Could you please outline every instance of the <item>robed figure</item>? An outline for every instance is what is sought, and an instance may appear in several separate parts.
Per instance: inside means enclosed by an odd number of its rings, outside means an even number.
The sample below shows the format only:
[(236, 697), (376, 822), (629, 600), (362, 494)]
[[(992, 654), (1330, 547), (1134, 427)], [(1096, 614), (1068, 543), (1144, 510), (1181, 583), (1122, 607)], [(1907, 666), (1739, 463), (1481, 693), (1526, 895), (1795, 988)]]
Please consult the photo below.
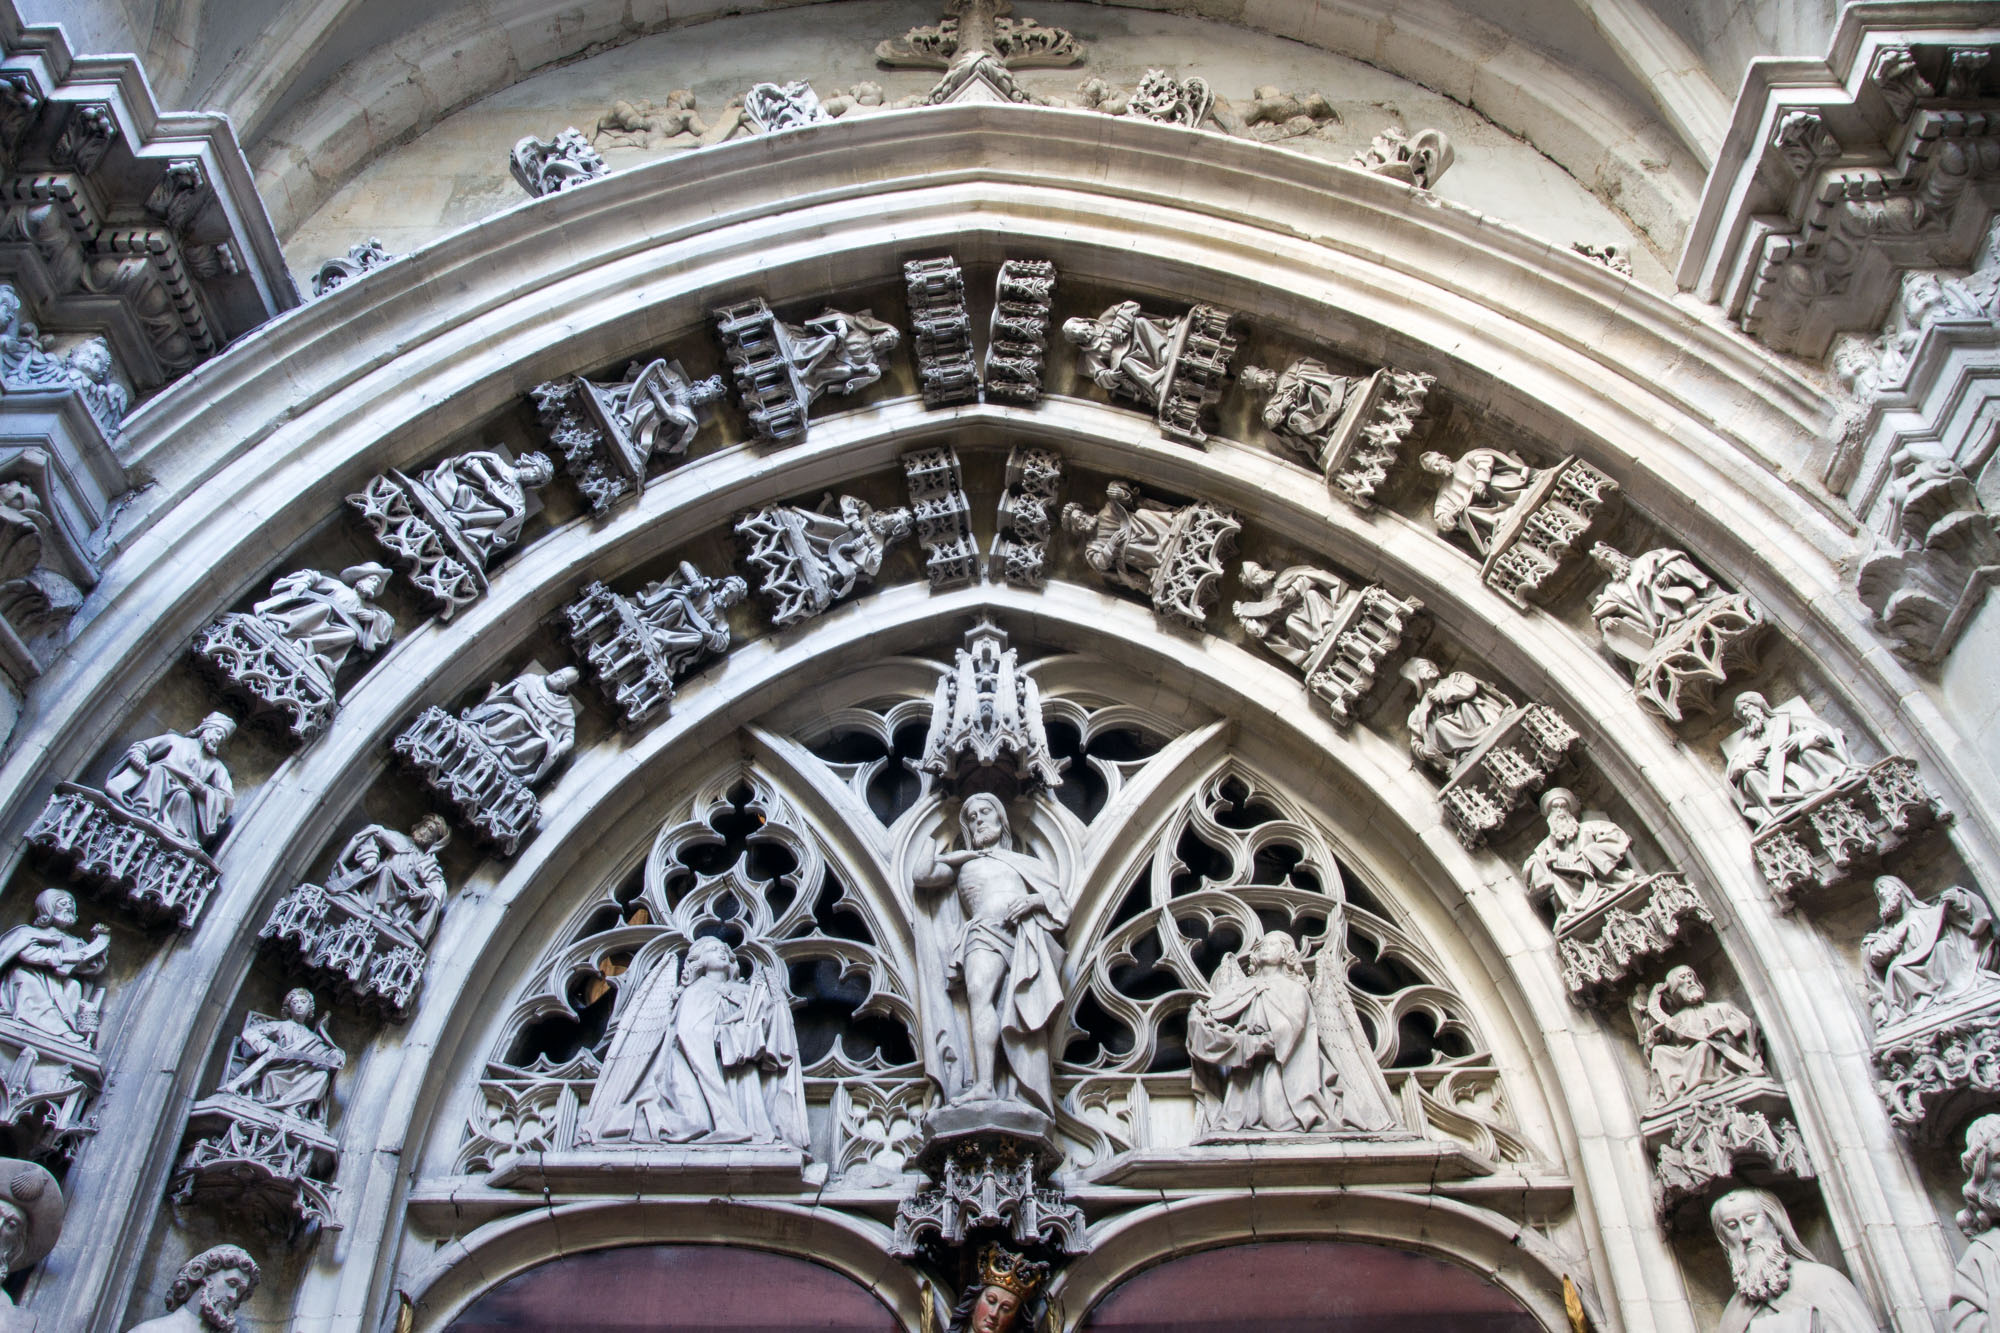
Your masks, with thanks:
[(1774, 709), (1760, 692), (1747, 691), (1738, 697), (1734, 712), (1743, 728), (1722, 742), (1733, 802), (1754, 828), (1761, 829), (1853, 775), (1866, 771), (1850, 757), (1843, 734), (1814, 714), (1802, 698), (1793, 698)]
[(452, 457), (421, 475), (419, 481), (451, 516), (463, 541), (476, 552), (482, 563), (514, 543), (521, 533), (528, 510), (527, 491), (547, 485), (554, 478), (551, 460), (539, 453), (526, 453), (511, 462), (494, 451), (480, 450)]
[(748, 981), (739, 979), (735, 955), (721, 939), (707, 937), (694, 941), (683, 958), (664, 952), (634, 981), (577, 1135), (578, 1144), (780, 1144), (802, 1149), (808, 1144), (798, 1047), (789, 998), (769, 966), (755, 967)]
[(1464, 536), (1481, 559), (1492, 553), (1498, 529), (1507, 516), (1524, 500), (1542, 473), (1514, 454), (1491, 448), (1474, 448), (1455, 461), (1433, 451), (1420, 456), (1420, 468), (1440, 478), (1439, 490), (1433, 505), (1434, 526), (1443, 536), (1457, 533)]
[(101, 989), (79, 980), (100, 973), (107, 963), (110, 940), (107, 926), (96, 924), (87, 940), (71, 932), (78, 920), (75, 899), (67, 891), (51, 889), (37, 895), (34, 923), (12, 927), (0, 936), (0, 1014), (35, 1032), (73, 1046), (94, 1050), (100, 1021)]
[(1142, 314), (1138, 301), (1123, 301), (1108, 308), (1096, 319), (1072, 318), (1063, 325), (1064, 336), (1079, 348), (1082, 370), (1092, 381), (1111, 392), (1157, 408), (1165, 393), (1173, 370), (1176, 340), (1188, 317), (1149, 317)]
[(1064, 527), (1085, 541), (1082, 554), (1088, 565), (1112, 582), (1143, 592), (1151, 592), (1156, 572), (1164, 561), (1181, 510), (1143, 496), (1130, 482), (1114, 481), (1107, 483), (1105, 504), (1094, 514), (1075, 503), (1064, 507)]
[(220, 1092), (243, 1096), (273, 1112), (323, 1124), (335, 1072), (345, 1066), (346, 1055), (325, 1031), (325, 1019), (313, 1026), (316, 1008), (312, 993), (301, 988), (286, 994), (283, 1017), (249, 1016), (238, 1042), (245, 1064), (221, 1087)]
[(409, 834), (374, 823), (355, 833), (337, 856), (325, 887), (330, 894), (344, 896), (407, 933), (419, 946), (427, 946), (450, 888), (436, 854), (449, 843), (449, 828), (438, 815), (425, 815)]
[(253, 605), (251, 615), (298, 650), (325, 677), (329, 690), (351, 654), (367, 656), (386, 646), (394, 638), (395, 624), (392, 614), (376, 605), (390, 571), (384, 566), (372, 562), (343, 569), (337, 578), (313, 569), (296, 571), (274, 580), (267, 598)]
[(1403, 670), (1420, 694), (1407, 719), (1411, 748), (1416, 757), (1448, 776), (1499, 728), (1516, 706), (1511, 698), (1482, 679), (1462, 670), (1444, 674), (1428, 659), (1415, 658)]
[(1635, 992), (1630, 1001), (1634, 1024), (1653, 1077), (1652, 1104), (1655, 1108), (1741, 1077), (1762, 1077), (1767, 1070), (1756, 1049), (1757, 1027), (1747, 1013), (1725, 1000), (1711, 1000), (1694, 969), (1684, 965), (1673, 968), (1643, 999)]
[(880, 380), (887, 358), (901, 342), (899, 331), (866, 311), (851, 313), (829, 309), (799, 325), (785, 324), (790, 340), (790, 363), (809, 403), (824, 394), (850, 395)]
[(1680, 549), (1658, 548), (1630, 557), (1600, 542), (1592, 549), (1592, 557), (1610, 576), (1593, 601), (1591, 614), (1609, 651), (1631, 663), (1644, 663), (1668, 632), (1715, 602), (1727, 600), (1730, 596)]
[(1880, 926), (1863, 937), (1862, 952), (1874, 991), (1871, 1006), (1877, 1026), (1888, 1026), (1932, 1006), (1952, 1002), (1983, 986), (2000, 984), (1994, 969), (1996, 954), (1993, 914), (1986, 904), (1963, 887), (1946, 889), (1935, 902), (1922, 903), (1900, 877), (1884, 875), (1876, 880)]
[(1238, 378), (1251, 393), (1269, 394), (1260, 414), (1264, 425), (1314, 461), (1337, 423), (1358, 381), (1350, 377), (1338, 375), (1317, 359), (1308, 357), (1296, 360), (1278, 375), (1257, 367), (1246, 368)]
[(158, 824), (186, 846), (197, 847), (215, 835), (232, 812), (234, 803), (233, 781), (218, 752), (235, 730), (237, 724), (226, 714), (210, 713), (189, 736), (171, 731), (131, 745), (104, 783), (104, 794), (117, 806)]
[(1346, 580), (1313, 566), (1295, 565), (1276, 572), (1248, 559), (1241, 564), (1240, 579), (1257, 600), (1233, 602), (1232, 611), (1248, 633), (1281, 658), (1303, 670), (1328, 637), (1340, 627), (1339, 609), (1349, 590)]
[(565, 667), (546, 675), (524, 674), (506, 682), (492, 685), (481, 702), (462, 712), (460, 721), (492, 750), (517, 780), (534, 787), (574, 746), (577, 712), (569, 691), (580, 675), (575, 668)]

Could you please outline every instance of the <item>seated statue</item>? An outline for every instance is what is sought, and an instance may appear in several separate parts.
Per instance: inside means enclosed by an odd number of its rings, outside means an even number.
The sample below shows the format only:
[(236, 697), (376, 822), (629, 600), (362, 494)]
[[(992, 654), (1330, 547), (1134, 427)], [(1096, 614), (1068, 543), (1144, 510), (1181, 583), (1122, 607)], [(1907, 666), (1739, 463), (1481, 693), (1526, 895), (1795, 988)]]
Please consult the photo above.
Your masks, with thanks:
[(1631, 856), (1631, 837), (1615, 823), (1602, 819), (1579, 819), (1577, 798), (1568, 788), (1552, 788), (1542, 797), (1541, 806), (1549, 832), (1526, 861), (1522, 872), (1532, 894), (1551, 896), (1558, 906), (1557, 925), (1570, 915), (1584, 912), (1626, 890), (1642, 876)]
[(1863, 937), (1862, 952), (1872, 984), (1871, 1010), (1878, 1028), (1893, 1024), (1936, 1005), (1949, 1003), (1985, 985), (2000, 983), (1994, 968), (2000, 952), (1994, 936), (1992, 911), (1975, 894), (1962, 887), (1947, 888), (1934, 903), (1922, 903), (1901, 878), (1885, 874), (1876, 880), (1880, 926)]
[(217, 712), (208, 714), (189, 737), (173, 731), (133, 744), (104, 782), (103, 792), (112, 803), (165, 829), (185, 845), (196, 848), (215, 836), (233, 811), (234, 788), (228, 769), (219, 756), (220, 747), (233, 735), (237, 725), (228, 715)]
[(1493, 448), (1473, 448), (1455, 462), (1439, 452), (1426, 452), (1419, 459), (1421, 469), (1442, 479), (1432, 508), (1435, 528), (1443, 535), (1461, 534), (1483, 560), (1492, 553), (1498, 527), (1523, 501), (1543, 473), (1515, 455)]
[(493, 684), (482, 701), (461, 713), (460, 722), (490, 748), (514, 778), (531, 787), (537, 785), (575, 745), (576, 707), (568, 693), (580, 676), (574, 667), (565, 667), (545, 675), (524, 674), (506, 682)]
[(675, 575), (667, 580), (650, 582), (632, 600), (655, 650), (663, 656), (676, 676), (692, 668), (703, 656), (728, 652), (732, 635), (724, 613), (747, 595), (747, 583), (737, 575), (709, 578), (690, 562), (684, 561)]
[(607, 413), (617, 421), (629, 443), (643, 459), (658, 454), (678, 455), (685, 452), (701, 427), (700, 407), (721, 398), (725, 391), (719, 376), (691, 382), (677, 362), (657, 358), (644, 364), (632, 363), (621, 382), (592, 384)]
[(768, 966), (757, 967), (748, 981), (737, 979), (738, 963), (727, 943), (706, 936), (688, 947), (684, 960), (669, 953), (655, 962), (623, 1004), (602, 1072), (578, 1130), (578, 1143), (666, 1143), (807, 1145), (803, 1088), (789, 997)]
[(1112, 305), (1096, 318), (1072, 318), (1064, 323), (1063, 335), (1080, 349), (1082, 370), (1093, 382), (1113, 393), (1158, 409), (1172, 377), (1175, 344), (1189, 317), (1150, 317), (1142, 314), (1139, 302), (1129, 300)]
[(1766, 1066), (1756, 1050), (1757, 1028), (1748, 1014), (1728, 1001), (1711, 1000), (1694, 969), (1683, 965), (1670, 970), (1663, 982), (1654, 985), (1643, 1000), (1635, 993), (1631, 1003), (1634, 1023), (1652, 1075), (1651, 1106), (1658, 1107), (1740, 1077), (1762, 1077)]
[(851, 395), (881, 379), (887, 358), (900, 344), (900, 331), (866, 311), (850, 313), (829, 309), (799, 325), (783, 324), (790, 341), (792, 367), (809, 404), (824, 394)]
[(324, 886), (329, 894), (347, 896), (370, 912), (398, 927), (421, 945), (427, 945), (448, 894), (448, 885), (436, 855), (450, 842), (449, 828), (438, 815), (426, 814), (408, 834), (374, 823), (353, 834), (339, 854)]
[(1240, 567), (1241, 581), (1259, 600), (1234, 602), (1231, 610), (1251, 636), (1284, 660), (1302, 669), (1335, 627), (1340, 603), (1350, 590), (1346, 581), (1336, 575), (1311, 566), (1294, 565), (1278, 573), (1246, 559)]
[(316, 667), (331, 687), (350, 655), (373, 653), (392, 641), (396, 626), (392, 615), (376, 605), (391, 570), (372, 562), (343, 569), (338, 578), (310, 569), (293, 572), (274, 581), (268, 597), (252, 606), (251, 616), (294, 647)]
[(1252, 394), (1269, 395), (1260, 415), (1264, 425), (1309, 461), (1318, 465), (1320, 453), (1358, 382), (1352, 377), (1337, 375), (1317, 359), (1308, 357), (1295, 360), (1280, 374), (1255, 366), (1242, 370), (1238, 381)]
[(545, 486), (553, 479), (553, 466), (545, 455), (531, 451), (510, 462), (495, 451), (481, 450), (453, 456), (421, 475), (418, 480), (455, 522), (460, 538), (476, 553), (482, 564), (514, 543), (520, 534), (527, 512), (527, 491)]
[(1797, 807), (1866, 770), (1849, 756), (1843, 734), (1816, 716), (1801, 698), (1790, 700), (1774, 710), (1760, 692), (1747, 691), (1738, 697), (1734, 711), (1743, 728), (1724, 741), (1727, 778), (1736, 807), (1757, 830), (1784, 817)]
[(1444, 676), (1429, 659), (1415, 658), (1403, 670), (1420, 694), (1407, 720), (1412, 751), (1419, 760), (1449, 776), (1503, 724), (1517, 706), (1510, 697), (1469, 672), (1456, 671)]
[(27, 1028), (60, 1042), (88, 1049), (95, 1048), (101, 1016), (102, 990), (78, 979), (98, 975), (108, 962), (109, 928), (101, 923), (94, 925), (87, 941), (70, 932), (78, 921), (75, 898), (66, 891), (49, 888), (36, 896), (34, 923), (13, 927), (0, 937), (0, 1014)]
[(1611, 578), (1598, 593), (1590, 612), (1607, 647), (1618, 657), (1633, 664), (1643, 663), (1667, 633), (1708, 606), (1731, 597), (1681, 550), (1660, 547), (1630, 558), (1604, 542), (1593, 546), (1591, 557)]
[(276, 1113), (323, 1124), (335, 1072), (344, 1067), (347, 1055), (326, 1033), (323, 1018), (317, 1027), (311, 1026), (317, 1008), (311, 992), (299, 987), (285, 996), (282, 1018), (250, 1016), (238, 1041), (247, 1063), (217, 1091), (243, 1097)]
[(1064, 526), (1069, 532), (1086, 540), (1082, 553), (1087, 564), (1111, 582), (1143, 592), (1151, 592), (1155, 572), (1165, 559), (1181, 510), (1143, 496), (1131, 482), (1113, 480), (1106, 485), (1106, 502), (1095, 515), (1075, 503), (1064, 506)]

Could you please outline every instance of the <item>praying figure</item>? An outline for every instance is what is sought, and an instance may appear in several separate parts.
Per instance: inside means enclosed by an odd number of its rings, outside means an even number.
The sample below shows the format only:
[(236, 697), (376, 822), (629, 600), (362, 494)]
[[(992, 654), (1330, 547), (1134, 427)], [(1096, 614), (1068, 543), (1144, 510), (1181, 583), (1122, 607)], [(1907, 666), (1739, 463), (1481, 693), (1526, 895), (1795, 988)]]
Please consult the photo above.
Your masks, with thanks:
[(1863, 937), (1862, 948), (1872, 987), (1871, 1009), (1877, 1028), (1889, 1026), (1934, 1006), (1952, 1002), (1984, 986), (2000, 984), (1992, 910), (1972, 892), (1962, 887), (1947, 888), (1934, 903), (1922, 903), (1902, 879), (1886, 874), (1875, 880), (1880, 926)]
[(437, 814), (426, 814), (408, 834), (374, 823), (353, 834), (339, 854), (325, 886), (328, 893), (353, 898), (370, 912), (392, 923), (421, 945), (427, 946), (448, 894), (448, 885), (436, 854), (449, 843), (450, 829)]
[(2000, 1115), (1986, 1115), (1972, 1121), (1965, 1130), (1965, 1147), (1959, 1163), (1968, 1176), (1961, 1192), (1965, 1207), (1957, 1214), (1957, 1224), (1970, 1242), (1958, 1263), (1950, 1295), (1946, 1326), (1950, 1333), (2000, 1333), (2000, 1229), (2000, 1158)]
[(457, 455), (422, 473), (418, 481), (451, 517), (461, 538), (477, 555), (482, 564), (513, 544), (519, 536), (527, 513), (527, 491), (544, 487), (554, 478), (553, 464), (544, 454), (527, 452), (511, 462), (492, 450), (480, 450)]
[(1112, 305), (1096, 318), (1072, 318), (1063, 325), (1063, 335), (1080, 349), (1081, 369), (1089, 379), (1115, 396), (1131, 399), (1157, 409), (1169, 385), (1179, 342), (1191, 317), (1152, 317), (1142, 314), (1139, 302), (1129, 300)]
[(1234, 602), (1231, 610), (1248, 633), (1280, 658), (1302, 669), (1336, 626), (1340, 603), (1350, 590), (1345, 579), (1312, 566), (1293, 565), (1278, 573), (1246, 559), (1239, 570), (1242, 582), (1258, 600)]
[(524, 674), (509, 681), (491, 685), (483, 700), (461, 713), (461, 724), (485, 743), (511, 775), (527, 786), (536, 786), (575, 745), (576, 708), (569, 692), (580, 677), (575, 667), (564, 667), (546, 675)]
[(296, 571), (274, 580), (267, 598), (253, 605), (250, 615), (301, 653), (324, 678), (329, 692), (350, 654), (368, 655), (386, 646), (395, 636), (394, 616), (375, 604), (391, 571), (378, 563), (371, 562), (343, 569), (338, 578), (311, 569)]
[(1433, 522), (1440, 535), (1461, 534), (1482, 560), (1492, 553), (1498, 527), (1526, 498), (1543, 473), (1512, 453), (1490, 448), (1474, 448), (1455, 461), (1438, 452), (1425, 452), (1418, 461), (1422, 470), (1442, 479), (1433, 507)]
[(1850, 777), (1866, 771), (1850, 757), (1844, 737), (1838, 730), (1816, 716), (1802, 699), (1795, 698), (1774, 709), (1760, 692), (1746, 691), (1736, 701), (1734, 713), (1743, 728), (1723, 742), (1727, 777), (1735, 805), (1755, 829), (1761, 829)]
[(160, 826), (181, 843), (196, 849), (215, 836), (233, 811), (234, 793), (232, 778), (218, 753), (235, 731), (236, 723), (227, 715), (216, 711), (203, 718), (191, 736), (171, 731), (131, 745), (103, 784), (104, 795), (116, 805)]
[(1747, 1013), (1727, 1001), (1711, 1000), (1694, 969), (1684, 965), (1670, 969), (1662, 983), (1654, 985), (1643, 1000), (1635, 992), (1631, 1002), (1633, 1020), (1652, 1075), (1651, 1106), (1656, 1108), (1740, 1077), (1763, 1077), (1764, 1062), (1756, 1050), (1757, 1028)]
[(1408, 717), (1407, 726), (1414, 756), (1447, 776), (1457, 771), (1463, 760), (1475, 752), (1504, 722), (1516, 707), (1514, 700), (1480, 678), (1462, 670), (1442, 675), (1436, 664), (1424, 658), (1412, 658), (1403, 672), (1420, 694)]
[(1876, 1333), (1880, 1326), (1847, 1276), (1817, 1261), (1800, 1240), (1781, 1201), (1766, 1190), (1741, 1187), (1719, 1198), (1710, 1209), (1712, 1227), (1728, 1258), (1734, 1292), (1716, 1328), (1719, 1333)]
[(217, 1091), (243, 1097), (271, 1111), (318, 1124), (324, 1123), (335, 1072), (344, 1067), (347, 1055), (325, 1032), (325, 1020), (311, 1027), (317, 1007), (310, 991), (297, 987), (286, 994), (281, 1018), (250, 1015), (238, 1040), (239, 1056), (245, 1062)]
[(1634, 664), (1643, 663), (1669, 632), (1713, 604), (1732, 597), (1680, 550), (1660, 547), (1630, 558), (1606, 543), (1596, 543), (1590, 556), (1611, 578), (1597, 593), (1591, 613), (1605, 644), (1617, 657)]
[(88, 941), (71, 933), (78, 919), (75, 897), (61, 889), (47, 889), (36, 896), (33, 924), (15, 926), (0, 936), (0, 1014), (35, 1032), (71, 1046), (95, 1049), (101, 1018), (102, 988), (80, 980), (100, 974), (108, 962), (109, 928), (101, 922), (93, 926)]
[(1632, 839), (1620, 826), (1605, 819), (1580, 819), (1578, 800), (1569, 789), (1558, 787), (1546, 792), (1539, 803), (1549, 831), (1524, 864), (1523, 875), (1534, 897), (1550, 896), (1557, 905), (1557, 925), (1572, 915), (1583, 913), (1626, 890), (1642, 876), (1631, 855)]
[(1394, 1127), (1386, 1085), (1362, 1039), (1336, 946), (1328, 945), (1315, 962), (1311, 984), (1296, 943), (1286, 931), (1268, 931), (1241, 957), (1227, 953), (1209, 981), (1209, 994), (1195, 1003), (1188, 1016), (1187, 1050), (1191, 1058), (1198, 1113), (1205, 1134), (1334, 1132), (1346, 1128), (1377, 1130)]
[(601, 1075), (578, 1130), (578, 1144), (754, 1144), (808, 1147), (804, 1094), (790, 999), (770, 966), (757, 966), (748, 981), (739, 979), (736, 957), (721, 938), (697, 938), (682, 958), (667, 953), (652, 964), (622, 1008)]
[(957, 889), (939, 923), (951, 931), (946, 964), (950, 987), (962, 994), (969, 1018), (972, 1084), (952, 1100), (982, 1101), (1018, 1097), (1047, 1114), (1054, 1114), (1049, 1033), (1063, 998), (1061, 935), (1068, 925), (1069, 906), (1055, 869), (1036, 856), (1011, 849), (1007, 808), (996, 795), (982, 792), (966, 797), (958, 814), (962, 848), (954, 850), (941, 840), (928, 865), (916, 872), (913, 884), (921, 890)]

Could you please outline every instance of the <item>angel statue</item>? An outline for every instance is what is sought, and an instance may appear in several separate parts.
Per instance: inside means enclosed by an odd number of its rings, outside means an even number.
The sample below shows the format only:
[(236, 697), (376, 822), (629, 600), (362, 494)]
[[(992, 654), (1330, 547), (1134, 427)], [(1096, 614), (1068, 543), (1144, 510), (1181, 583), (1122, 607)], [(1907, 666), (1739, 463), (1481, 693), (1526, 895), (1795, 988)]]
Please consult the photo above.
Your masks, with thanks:
[(808, 1141), (798, 1047), (788, 992), (769, 965), (754, 965), (748, 981), (739, 978), (736, 956), (721, 938), (698, 938), (682, 957), (667, 952), (625, 986), (615, 1029), (601, 1075), (576, 1135), (578, 1145), (757, 1144), (806, 1148)]
[(1390, 1106), (1388, 1089), (1364, 1037), (1348, 993), (1338, 945), (1329, 943), (1315, 959), (1310, 983), (1298, 946), (1287, 932), (1269, 930), (1244, 955), (1226, 954), (1210, 980), (1210, 995), (1196, 1002), (1189, 1015), (1187, 1040), (1200, 1119), (1208, 1135), (1394, 1130), (1399, 1123)]

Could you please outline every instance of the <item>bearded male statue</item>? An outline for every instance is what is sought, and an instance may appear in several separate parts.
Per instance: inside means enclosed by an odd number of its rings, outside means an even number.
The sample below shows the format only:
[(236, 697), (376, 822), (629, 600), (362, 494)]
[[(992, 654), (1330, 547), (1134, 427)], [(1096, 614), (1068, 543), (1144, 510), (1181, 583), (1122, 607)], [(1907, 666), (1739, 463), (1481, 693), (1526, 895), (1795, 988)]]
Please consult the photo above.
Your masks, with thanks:
[(238, 1327), (237, 1313), (260, 1282), (259, 1267), (246, 1251), (234, 1245), (224, 1244), (208, 1249), (187, 1262), (178, 1271), (164, 1300), (169, 1314), (134, 1326), (128, 1333), (235, 1333)]
[(1985, 1115), (1971, 1122), (1965, 1133), (1965, 1148), (1959, 1162), (1968, 1175), (1962, 1193), (1965, 1205), (1956, 1218), (1959, 1226), (1971, 1241), (1958, 1263), (1950, 1297), (1946, 1326), (1950, 1333), (2000, 1333), (2000, 1226), (2000, 1115)]
[(1816, 1261), (1799, 1238), (1780, 1199), (1765, 1190), (1744, 1187), (1720, 1197), (1711, 1208), (1711, 1224), (1726, 1253), (1735, 1290), (1717, 1327), (1719, 1333), (1879, 1333), (1880, 1327), (1851, 1281), (1837, 1270)]

